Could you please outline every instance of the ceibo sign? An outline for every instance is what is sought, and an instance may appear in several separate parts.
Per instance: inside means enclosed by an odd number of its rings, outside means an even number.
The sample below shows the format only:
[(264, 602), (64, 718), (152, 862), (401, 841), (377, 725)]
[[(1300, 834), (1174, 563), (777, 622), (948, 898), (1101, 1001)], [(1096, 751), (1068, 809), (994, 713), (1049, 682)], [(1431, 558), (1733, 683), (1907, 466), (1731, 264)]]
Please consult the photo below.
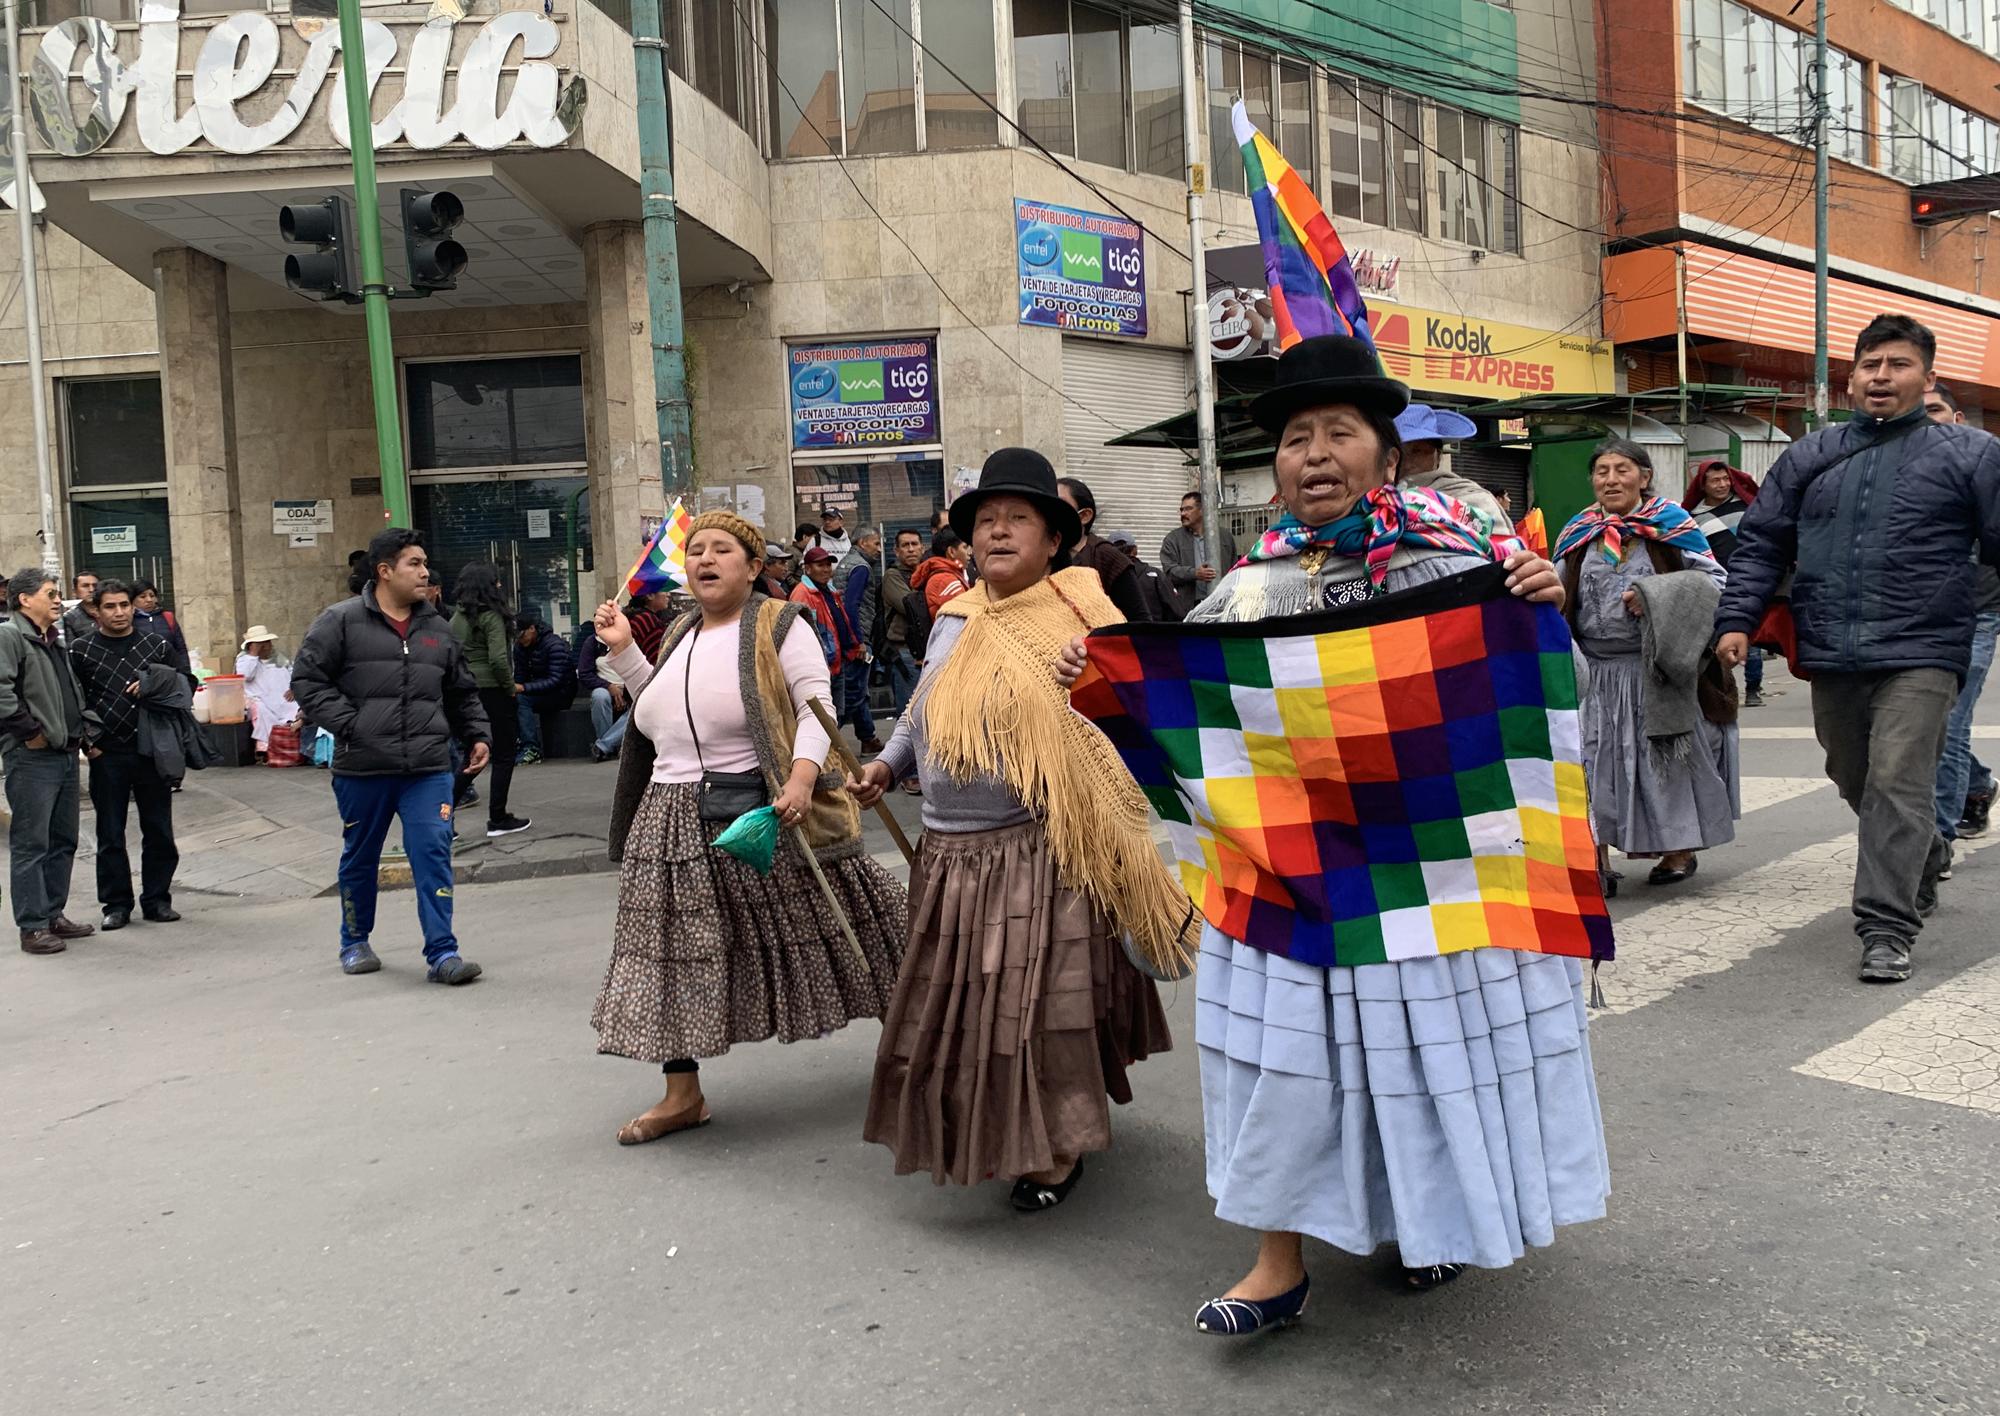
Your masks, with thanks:
[(1147, 332), (1143, 232), (1133, 220), (1016, 198), (1016, 228), (1021, 324), (1052, 327), (1072, 332), (1142, 337)]

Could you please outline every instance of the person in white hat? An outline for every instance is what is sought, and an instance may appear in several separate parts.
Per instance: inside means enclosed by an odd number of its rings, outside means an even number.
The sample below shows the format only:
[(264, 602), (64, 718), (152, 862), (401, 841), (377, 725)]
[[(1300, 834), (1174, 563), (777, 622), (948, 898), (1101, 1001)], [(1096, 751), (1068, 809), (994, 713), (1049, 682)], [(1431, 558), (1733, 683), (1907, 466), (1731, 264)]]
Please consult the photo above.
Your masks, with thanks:
[(290, 667), (277, 661), (275, 645), (277, 636), (263, 624), (250, 626), (243, 637), (234, 671), (243, 678), (246, 707), (249, 711), (256, 754), (260, 759), (266, 754), (271, 729), (298, 721), (299, 709), (292, 692)]
[(1512, 520), (1492, 492), (1472, 479), (1442, 469), (1443, 443), (1474, 437), (1478, 433), (1476, 423), (1457, 412), (1412, 402), (1394, 421), (1403, 445), (1402, 460), (1396, 479), (1399, 485), (1434, 490), (1488, 515), (1498, 527), (1511, 530)]

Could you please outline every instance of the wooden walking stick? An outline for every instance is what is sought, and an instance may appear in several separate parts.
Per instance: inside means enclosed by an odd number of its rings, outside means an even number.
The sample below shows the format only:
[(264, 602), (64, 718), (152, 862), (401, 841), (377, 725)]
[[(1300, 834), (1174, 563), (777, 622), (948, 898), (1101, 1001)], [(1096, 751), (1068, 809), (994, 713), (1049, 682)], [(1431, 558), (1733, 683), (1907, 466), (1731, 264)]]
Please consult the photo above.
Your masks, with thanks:
[[(849, 775), (858, 779), (863, 767), (845, 744), (836, 721), (816, 697), (808, 701), (814, 713), (828, 733), (835, 753)], [(874, 807), (909, 865), (914, 866), (914, 851), (903, 830), (889, 809), (885, 798), (877, 800)]]

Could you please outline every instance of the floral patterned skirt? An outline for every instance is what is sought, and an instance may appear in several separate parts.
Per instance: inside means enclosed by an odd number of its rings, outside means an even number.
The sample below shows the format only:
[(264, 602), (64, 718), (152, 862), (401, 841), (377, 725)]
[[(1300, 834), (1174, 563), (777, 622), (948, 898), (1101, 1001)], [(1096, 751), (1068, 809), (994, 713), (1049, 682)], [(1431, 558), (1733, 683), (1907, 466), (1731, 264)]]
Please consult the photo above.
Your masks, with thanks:
[(736, 1043), (777, 1037), (782, 1043), (826, 1036), (855, 1018), (883, 1016), (908, 936), (908, 894), (879, 864), (861, 855), (821, 866), (861, 946), (856, 955), (793, 838), (783, 838), (768, 876), (711, 845), (723, 825), (701, 823), (697, 813), (698, 784), (653, 784), (636, 812), (624, 855), (611, 960), (592, 1017), (601, 1052), (653, 1062), (720, 1056)]

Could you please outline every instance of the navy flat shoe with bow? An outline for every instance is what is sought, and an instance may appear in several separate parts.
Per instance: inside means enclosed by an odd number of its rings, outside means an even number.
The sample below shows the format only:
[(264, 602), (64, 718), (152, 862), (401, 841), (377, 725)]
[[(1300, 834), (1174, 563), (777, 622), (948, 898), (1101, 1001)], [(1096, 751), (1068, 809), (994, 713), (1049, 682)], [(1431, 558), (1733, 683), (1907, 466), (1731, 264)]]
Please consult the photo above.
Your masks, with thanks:
[(1196, 1327), (1202, 1332), (1212, 1335), (1238, 1336), (1292, 1324), (1302, 1316), (1310, 1288), (1309, 1276), (1293, 1289), (1270, 1299), (1258, 1300), (1225, 1297), (1206, 1302), (1196, 1314)]

